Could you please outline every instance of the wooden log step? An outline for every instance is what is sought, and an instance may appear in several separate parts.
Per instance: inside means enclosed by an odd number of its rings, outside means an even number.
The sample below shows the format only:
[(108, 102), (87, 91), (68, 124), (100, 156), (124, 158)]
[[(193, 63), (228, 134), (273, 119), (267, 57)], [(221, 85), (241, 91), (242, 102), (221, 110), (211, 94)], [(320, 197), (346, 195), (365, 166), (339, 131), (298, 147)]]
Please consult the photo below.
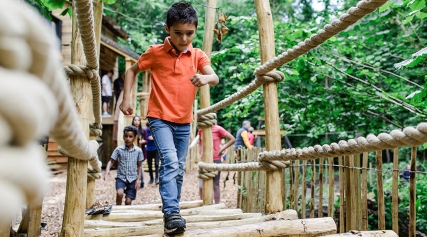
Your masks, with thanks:
[[(113, 209), (116, 210), (149, 210), (160, 211), (162, 206), (162, 204), (145, 204), (143, 205), (129, 205), (113, 206)], [(180, 209), (186, 209), (199, 207), (203, 206), (203, 202), (200, 200), (195, 200), (197, 201), (192, 201), (180, 202)]]
[[(147, 221), (139, 222), (117, 222), (98, 220), (85, 220), (85, 229), (96, 228), (107, 228), (130, 227), (137, 227), (150, 226), (163, 225), (163, 219), (155, 219)], [(204, 222), (210, 222), (230, 220), (239, 220), (258, 217), (261, 217), (261, 213), (240, 213), (234, 214), (224, 216), (215, 215), (217, 216), (203, 215), (186, 216), (185, 218), (187, 223)]]
[(398, 237), (398, 236), (394, 231), (390, 230), (379, 230), (375, 231), (352, 231), (345, 233), (329, 235), (325, 235), (324, 237), (328, 237), (349, 236), (353, 236), (372, 237), (372, 236), (379, 237)]
[[(221, 221), (192, 222), (191, 221), (198, 220), (203, 220), (198, 218), (203, 216), (191, 216), (185, 217), (187, 221), (187, 230), (210, 229), (228, 227), (233, 227), (241, 225), (254, 224), (267, 221), (271, 221), (281, 219), (293, 219), (297, 218), (297, 213), (293, 210), (286, 211), (275, 214), (262, 216), (258, 213), (241, 213), (241, 215), (245, 215), (251, 218), (240, 219), (236, 220), (228, 220), (226, 219), (233, 215), (226, 215), (220, 216), (214, 219)], [(156, 234), (160, 235), (164, 232), (163, 223), (162, 219), (153, 221), (159, 224), (151, 226), (138, 226), (140, 227), (132, 226), (125, 226), (121, 224), (117, 224), (121, 226), (117, 228), (101, 228), (97, 227), (93, 228), (88, 228), (90, 223), (87, 224), (85, 231), (85, 237), (108, 236), (124, 236), (147, 235)], [(255, 215), (252, 217), (247, 214)], [(141, 225), (145, 225), (145, 223), (140, 223)], [(211, 218), (211, 216), (206, 218)]]
[[(144, 209), (147, 208), (155, 208), (152, 206), (157, 205), (155, 211), (161, 211), (161, 204), (148, 204), (151, 206), (145, 207), (147, 205), (133, 205), (135, 206), (130, 205), (114, 206), (112, 212), (118, 213), (119, 212), (127, 212), (131, 211), (132, 212), (147, 211), (154, 210), (152, 209)], [(196, 206), (194, 205), (198, 205), (198, 203), (193, 205), (195, 206), (196, 207), (192, 207), (190, 206), (194, 204), (184, 204), (184, 208), (180, 207), (182, 211), (187, 210), (185, 211), (194, 210), (194, 211), (201, 210), (213, 210), (226, 209), (226, 205), (223, 203), (205, 206), (199, 205), (201, 206)], [(202, 202), (200, 199), (200, 203), (202, 204)], [(160, 206), (160, 208), (157, 207)]]
[[(286, 220), (274, 220), (260, 223), (237, 226), (216, 228), (212, 229), (206, 229), (188, 230), (182, 234), (175, 236), (178, 237), (198, 237), (202, 236), (207, 237), (241, 237), (264, 236), (300, 236), (298, 237), (307, 236), (322, 236), (326, 234), (331, 234), (336, 233), (337, 229), (333, 218), (329, 217), (323, 218), (302, 219)], [(153, 235), (145, 235), (145, 237), (163, 237), (163, 234), (155, 234)]]
[[(100, 220), (109, 221), (128, 222), (145, 221), (155, 219), (159, 219), (163, 218), (163, 213), (160, 211), (132, 211), (128, 210), (125, 212), (121, 212), (117, 213), (113, 212), (111, 214), (105, 215), (101, 214), (97, 215), (86, 215), (85, 220)], [(227, 215), (239, 213), (243, 213), (241, 209), (227, 209), (211, 210), (207, 209), (205, 210), (182, 210), (181, 213), (182, 216), (197, 215)]]

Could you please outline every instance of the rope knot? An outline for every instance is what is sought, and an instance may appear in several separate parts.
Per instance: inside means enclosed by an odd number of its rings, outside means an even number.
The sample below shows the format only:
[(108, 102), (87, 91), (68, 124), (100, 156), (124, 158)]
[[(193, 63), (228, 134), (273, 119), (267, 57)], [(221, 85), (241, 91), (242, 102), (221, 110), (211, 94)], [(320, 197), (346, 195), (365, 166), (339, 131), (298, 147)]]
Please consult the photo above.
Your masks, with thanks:
[(273, 71), (271, 71), (265, 74), (260, 75), (256, 75), (256, 78), (260, 81), (265, 82), (263, 83), (270, 82), (280, 82), (284, 80), (284, 74), (282, 72), (275, 70)]
[(208, 114), (202, 115), (198, 115), (197, 122), (199, 127), (210, 127), (217, 124), (217, 117), (216, 113), (210, 113)]
[(271, 161), (263, 161), (259, 160), (259, 162), (261, 166), (264, 170), (276, 170), (285, 168), (289, 167), (290, 163), (289, 161), (277, 161), (279, 160)]
[(214, 178), (217, 174), (218, 176), (218, 171), (210, 171), (199, 167), (198, 169), (199, 175), (198, 173), (198, 178), (205, 179), (205, 180)]
[(93, 136), (101, 136), (102, 134), (102, 124), (96, 123), (91, 123), (89, 124), (90, 130), (90, 135)]

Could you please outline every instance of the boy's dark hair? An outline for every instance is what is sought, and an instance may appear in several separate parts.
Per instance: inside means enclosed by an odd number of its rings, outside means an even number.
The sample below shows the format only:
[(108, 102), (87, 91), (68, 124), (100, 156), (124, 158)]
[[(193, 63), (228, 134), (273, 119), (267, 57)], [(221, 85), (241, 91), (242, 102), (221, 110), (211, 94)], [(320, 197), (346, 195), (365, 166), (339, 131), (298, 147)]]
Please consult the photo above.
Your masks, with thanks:
[(107, 74), (108, 73), (110, 73), (114, 75), (114, 71), (112, 70), (108, 70)]
[(189, 3), (185, 2), (179, 2), (174, 4), (169, 8), (167, 15), (166, 26), (171, 27), (175, 22), (194, 24), (197, 29), (198, 23), (198, 18), (197, 13), (193, 7)]
[(133, 132), (135, 137), (137, 136), (137, 129), (136, 127), (131, 125), (132, 126), (126, 126), (123, 131), (123, 135), (124, 134), (127, 132)]

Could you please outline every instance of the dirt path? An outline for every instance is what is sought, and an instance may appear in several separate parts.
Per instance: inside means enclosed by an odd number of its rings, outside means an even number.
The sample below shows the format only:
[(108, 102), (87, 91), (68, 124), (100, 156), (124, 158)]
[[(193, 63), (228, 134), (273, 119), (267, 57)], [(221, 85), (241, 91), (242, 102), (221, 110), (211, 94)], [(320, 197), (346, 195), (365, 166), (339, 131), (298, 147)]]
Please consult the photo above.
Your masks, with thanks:
[[(42, 217), (42, 222), (47, 223), (46, 227), (42, 229), (42, 237), (53, 236), (57, 236), (57, 234), (61, 229), (64, 206), (66, 183), (66, 172), (58, 175), (51, 177), (50, 182), (50, 187), (44, 199)], [(104, 181), (103, 179), (96, 181), (96, 194), (97, 200), (111, 202), (109, 203), (115, 204), (115, 182), (116, 172), (112, 171), (111, 176)], [(158, 191), (158, 186), (154, 185), (147, 185), (149, 178), (148, 174), (146, 171), (144, 177), (146, 183), (145, 188), (139, 190), (137, 194), (137, 198), (133, 201), (132, 205), (139, 204), (162, 203)], [(195, 170), (186, 174), (184, 180), (182, 191), (182, 201), (199, 200), (197, 171)], [(223, 188), (223, 181), (225, 180), (227, 173), (222, 172), (221, 177), (221, 202), (224, 202), (229, 208), (231, 207), (235, 208), (236, 206), (237, 185), (233, 185), (232, 174), (230, 172), (230, 180), (226, 182), (226, 188)]]

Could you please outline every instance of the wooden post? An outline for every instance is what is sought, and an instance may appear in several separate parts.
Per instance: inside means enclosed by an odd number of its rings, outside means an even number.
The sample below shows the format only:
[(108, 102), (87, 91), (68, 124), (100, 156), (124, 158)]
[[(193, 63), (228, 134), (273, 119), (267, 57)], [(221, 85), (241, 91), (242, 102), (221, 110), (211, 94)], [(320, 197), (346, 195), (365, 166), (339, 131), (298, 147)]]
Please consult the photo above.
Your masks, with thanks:
[(343, 165), (342, 159), (344, 159), (342, 157), (338, 157), (339, 171), (339, 176), (340, 194), (340, 203), (339, 222), (339, 226), (340, 224), (339, 231), (340, 233), (344, 233), (345, 231), (345, 224), (344, 215), (345, 217), (344, 208), (344, 204), (345, 196), (344, 198), (345, 193), (344, 181), (344, 174), (342, 165)]
[(398, 207), (399, 209), (398, 202), (398, 185), (399, 179), (398, 181), (399, 175), (399, 169), (398, 152), (398, 148), (395, 148), (393, 152), (393, 166), (392, 187), (392, 228), (395, 233), (399, 233), (398, 230)]
[(377, 176), (377, 183), (378, 203), (378, 229), (380, 230), (384, 230), (385, 228), (385, 216), (384, 195), (383, 186), (382, 165), (382, 150), (378, 151), (376, 151), (377, 167), (376, 166)]
[(365, 230), (364, 231), (368, 230), (368, 219), (367, 192), (368, 192), (367, 185), (367, 169), (366, 171), (368, 164), (368, 153), (366, 152), (363, 153), (362, 176), (362, 187), (361, 193), (362, 193), (361, 197), (362, 201), (362, 208), (361, 206), (362, 212), (362, 226), (361, 230)]
[(307, 189), (306, 180), (307, 160), (303, 160), (303, 166), (302, 183), (302, 190), (301, 207), (301, 218), (304, 219), (306, 218), (306, 193)]
[(312, 166), (311, 186), (311, 191), (310, 208), (310, 218), (314, 218), (315, 210), (315, 182), (316, 170), (315, 166), (316, 160), (313, 159), (312, 162), (311, 166)]
[(41, 225), (42, 205), (42, 200), (38, 203), (34, 205), (30, 205), (28, 210), (27, 210), (29, 213), (29, 219), (28, 232), (27, 237), (37, 237), (41, 235)]
[(356, 216), (357, 218), (356, 211), (356, 198), (357, 200), (356, 193), (356, 183), (354, 179), (355, 175), (355, 156), (357, 155), (350, 155), (349, 157), (349, 161), (350, 171), (349, 169), (350, 177), (346, 180), (349, 180), (348, 185), (349, 194), (348, 199), (346, 199), (347, 204), (351, 204), (346, 206), (351, 208), (347, 209), (346, 213), (347, 219), (351, 219), (349, 228), (347, 226), (347, 231), (351, 230), (356, 229)]
[(298, 210), (298, 203), (299, 197), (298, 199), (299, 183), (299, 170), (300, 162), (301, 161), (297, 160), (295, 162), (295, 168), (294, 166), (295, 171), (294, 180), (294, 210)]
[(334, 159), (335, 158), (332, 157), (328, 158), (329, 168), (329, 190), (328, 209), (328, 216), (331, 217), (333, 216), (334, 202), (335, 189), (334, 180), (334, 169), (333, 165), (334, 163)]
[(0, 222), (0, 237), (8, 237), (10, 236), (11, 222), (11, 221), (7, 222)]
[[(84, 221), (86, 201), (87, 181), (87, 175), (88, 161), (79, 160), (69, 156), (68, 163), (66, 193), (62, 229), (60, 235), (61, 237), (72, 236), (84, 236)], [(92, 94), (90, 82), (85, 77), (77, 76), (72, 76), (70, 82), (71, 91), (79, 114), (79, 120), (84, 133), (89, 139), (89, 114), (92, 113), (92, 105), (91, 104)], [(81, 65), (85, 65), (86, 61), (83, 49), (80, 33), (77, 26), (77, 15), (73, 13), (72, 34), (72, 56), (71, 60), (72, 64)], [(74, 5), (73, 6), (73, 12), (76, 12)]]
[[(216, 0), (206, 0), (206, 6), (205, 27), (202, 50), (206, 53), (209, 58), (211, 57), (213, 37), (215, 24), (216, 10)], [(213, 163), (213, 146), (212, 127), (203, 127), (202, 131), (203, 149), (203, 153), (202, 160), (207, 163)], [(204, 205), (209, 205), (213, 204), (213, 179), (203, 179), (203, 185), (202, 192)], [(202, 109), (210, 106), (210, 88), (208, 84), (200, 88), (200, 105)]]
[(362, 228), (361, 206), (361, 193), (360, 174), (360, 169), (359, 169), (361, 165), (360, 160), (360, 154), (355, 154), (354, 164), (356, 168), (354, 170), (354, 178), (355, 190), (354, 188), (355, 193), (354, 197), (356, 206), (355, 207), (356, 213), (356, 217), (355, 228), (359, 230)]
[(351, 194), (351, 189), (352, 187), (351, 182), (352, 180), (349, 167), (351, 166), (350, 161), (350, 157), (351, 156), (348, 155), (344, 156), (344, 165), (346, 168), (344, 169), (345, 177), (345, 199), (342, 200), (345, 200), (345, 219), (346, 231), (347, 231), (351, 230), (352, 222), (352, 215), (351, 210), (352, 212), (351, 203), (351, 198), (352, 198)]
[[(97, 49), (98, 60), (99, 60), (100, 50), (100, 44), (101, 30), (102, 22), (103, 2), (100, 0), (93, 0), (94, 20), (94, 27), (95, 37)], [(91, 207), (95, 202), (96, 199), (95, 194), (95, 179), (87, 178), (87, 188), (86, 205), (86, 209)], [(93, 114), (94, 113), (90, 113), (90, 120), (94, 122)], [(89, 139), (92, 140), (96, 140), (96, 136), (90, 136)], [(91, 109), (93, 110), (93, 106)]]
[(318, 217), (323, 217), (323, 172), (324, 158), (320, 158), (319, 165), (319, 186), (318, 211)]
[(416, 169), (416, 159), (417, 147), (413, 145), (411, 155), (411, 161), (410, 166), (411, 164), (410, 181), (410, 198), (409, 219), (410, 223), (409, 228), (409, 236), (412, 237), (416, 236), (416, 205), (415, 207), (416, 201), (416, 182), (415, 177), (416, 177), (415, 173)]
[[(278, 99), (277, 86), (276, 82), (270, 82), (263, 85), (265, 111), (266, 151), (281, 150), (281, 138), (278, 105)], [(261, 64), (265, 63), (270, 59), (275, 57), (275, 52), (274, 29), (269, 0), (255, 0), (255, 4), (258, 22), (259, 37), (260, 43)], [(278, 170), (274, 171), (267, 171), (266, 184), (266, 197), (265, 214), (274, 213), (283, 210), (282, 193), (281, 194), (282, 178), (283, 174), (282, 170)]]

